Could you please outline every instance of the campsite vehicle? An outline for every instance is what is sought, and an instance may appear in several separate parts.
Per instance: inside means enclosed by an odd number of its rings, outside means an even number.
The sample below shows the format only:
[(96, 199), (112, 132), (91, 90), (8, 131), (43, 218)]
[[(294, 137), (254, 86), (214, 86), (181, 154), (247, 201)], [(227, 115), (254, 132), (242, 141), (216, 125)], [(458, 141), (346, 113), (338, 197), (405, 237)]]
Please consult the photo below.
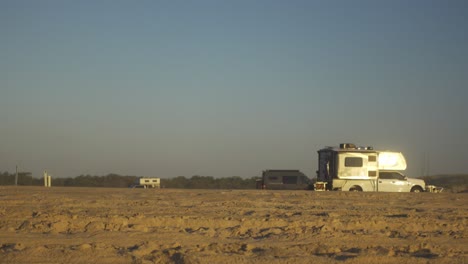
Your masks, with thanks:
[(132, 188), (160, 188), (160, 178), (153, 178), (145, 177), (141, 177), (137, 179), (135, 184), (130, 187)]
[(312, 185), (310, 180), (305, 174), (298, 170), (266, 170), (262, 172), (262, 178), (256, 181), (256, 188), (259, 189), (287, 190), (304, 190), (311, 189)]
[[(401, 152), (377, 151), (370, 147), (357, 147), (353, 144), (346, 143), (336, 147), (326, 147), (318, 151), (318, 162), (317, 181), (314, 185), (316, 191), (330, 190), (351, 191), (368, 191), (391, 192), (421, 192), (426, 190), (426, 185), (423, 180), (405, 177), (402, 173), (406, 168), (406, 162), (405, 158)], [(426, 191), (433, 191), (431, 187)]]
[(420, 179), (409, 178), (397, 171), (379, 171), (378, 187), (379, 187), (378, 191), (383, 192), (423, 192), (426, 185), (424, 181)]

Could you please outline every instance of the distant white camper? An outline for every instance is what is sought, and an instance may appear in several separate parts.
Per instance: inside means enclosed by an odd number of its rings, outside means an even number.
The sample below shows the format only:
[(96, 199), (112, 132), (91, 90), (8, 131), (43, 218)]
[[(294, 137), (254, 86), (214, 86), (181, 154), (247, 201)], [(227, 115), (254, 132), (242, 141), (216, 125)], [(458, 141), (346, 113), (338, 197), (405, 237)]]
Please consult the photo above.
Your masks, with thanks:
[(346, 143), (336, 147), (326, 147), (318, 151), (318, 160), (317, 183), (314, 185), (316, 190), (366, 191), (393, 192), (421, 192), (426, 191), (426, 185), (424, 181), (420, 179), (408, 178), (402, 173), (407, 167), (405, 158), (401, 152), (377, 151), (370, 147), (357, 147), (353, 144)]
[(144, 177), (140, 177), (142, 178), (138, 178), (136, 184), (131, 187), (133, 188), (160, 188), (160, 178), (154, 178)]

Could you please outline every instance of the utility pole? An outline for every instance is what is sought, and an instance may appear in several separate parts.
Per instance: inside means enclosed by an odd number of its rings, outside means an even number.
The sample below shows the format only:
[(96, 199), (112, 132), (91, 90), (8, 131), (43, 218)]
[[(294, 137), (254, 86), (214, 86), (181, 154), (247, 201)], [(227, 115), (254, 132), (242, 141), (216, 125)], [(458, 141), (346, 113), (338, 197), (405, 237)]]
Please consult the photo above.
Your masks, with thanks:
[(429, 176), (430, 174), (430, 155), (428, 154), (426, 158), (426, 176)]

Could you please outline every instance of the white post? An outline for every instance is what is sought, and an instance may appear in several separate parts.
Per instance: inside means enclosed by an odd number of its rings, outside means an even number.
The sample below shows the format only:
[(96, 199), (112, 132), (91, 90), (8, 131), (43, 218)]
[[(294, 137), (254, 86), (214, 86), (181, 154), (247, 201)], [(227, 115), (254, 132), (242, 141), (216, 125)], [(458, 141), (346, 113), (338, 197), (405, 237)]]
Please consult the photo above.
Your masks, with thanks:
[(48, 187), (51, 187), (51, 175), (48, 175), (48, 179), (47, 177), (48, 181)]
[(44, 186), (47, 187), (48, 186), (47, 173), (45, 170), (43, 176), (44, 174)]

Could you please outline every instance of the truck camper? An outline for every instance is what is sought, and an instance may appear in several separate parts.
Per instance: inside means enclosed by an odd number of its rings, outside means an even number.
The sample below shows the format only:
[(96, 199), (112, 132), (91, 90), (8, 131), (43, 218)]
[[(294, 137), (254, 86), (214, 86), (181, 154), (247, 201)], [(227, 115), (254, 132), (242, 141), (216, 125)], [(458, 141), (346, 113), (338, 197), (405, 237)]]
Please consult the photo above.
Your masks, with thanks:
[(374, 150), (373, 147), (357, 147), (355, 144), (345, 143), (338, 146), (340, 147), (328, 147), (318, 150), (318, 161), (317, 182), (314, 184), (315, 190), (366, 191), (395, 192), (422, 192), (426, 190), (426, 185), (424, 181), (420, 179), (408, 178), (403, 173), (407, 166), (405, 157), (401, 152), (383, 151)]

